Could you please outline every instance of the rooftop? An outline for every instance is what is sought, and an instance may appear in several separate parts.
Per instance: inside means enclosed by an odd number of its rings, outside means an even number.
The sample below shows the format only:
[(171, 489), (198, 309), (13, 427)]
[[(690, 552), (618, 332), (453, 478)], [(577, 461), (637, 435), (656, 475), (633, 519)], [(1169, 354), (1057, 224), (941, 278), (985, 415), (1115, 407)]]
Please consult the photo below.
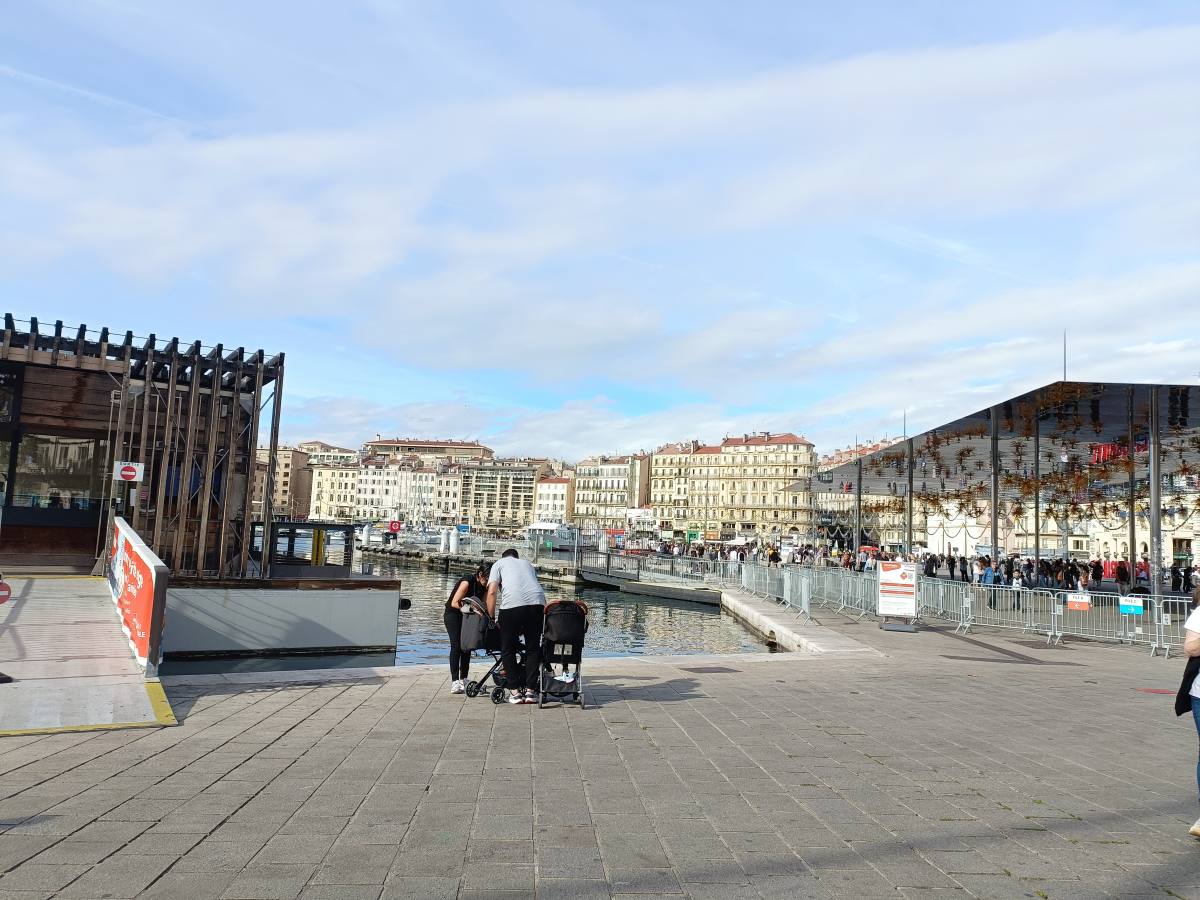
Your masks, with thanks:
[(722, 447), (741, 446), (788, 445), (802, 445), (813, 446), (812, 442), (803, 437), (790, 433), (773, 434), (768, 431), (754, 434), (746, 434), (741, 437), (726, 437), (722, 442)]

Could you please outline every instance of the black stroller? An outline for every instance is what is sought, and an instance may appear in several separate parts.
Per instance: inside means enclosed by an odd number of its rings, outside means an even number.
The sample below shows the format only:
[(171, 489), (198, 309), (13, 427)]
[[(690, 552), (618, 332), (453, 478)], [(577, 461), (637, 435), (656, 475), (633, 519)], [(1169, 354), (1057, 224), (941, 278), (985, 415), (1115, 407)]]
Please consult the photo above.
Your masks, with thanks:
[(585, 705), (581, 668), (582, 649), (588, 625), (586, 604), (576, 600), (557, 600), (546, 605), (541, 647), (543, 667), (539, 708), (549, 700), (577, 703), (582, 709)]
[(468, 681), (465, 686), (465, 694), (473, 699), (482, 691), (486, 692), (489, 678), (493, 684), (491, 695), (492, 703), (499, 704), (503, 702), (505, 690), (513, 684), (524, 684), (523, 655), (518, 655), (518, 670), (513, 679), (509, 679), (503, 668), (501, 653), (501, 641), (499, 627), (489, 615), (483, 601), (469, 596), (463, 602), (463, 621), (461, 632), (460, 650), (473, 654), (481, 650), (491, 658), (492, 665), (481, 679)]

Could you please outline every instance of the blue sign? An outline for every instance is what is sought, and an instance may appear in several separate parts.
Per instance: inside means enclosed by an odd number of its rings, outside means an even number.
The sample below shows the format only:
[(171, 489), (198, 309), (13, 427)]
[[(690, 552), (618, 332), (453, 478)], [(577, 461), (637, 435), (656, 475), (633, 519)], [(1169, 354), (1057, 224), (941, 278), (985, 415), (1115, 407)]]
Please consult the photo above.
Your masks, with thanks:
[(459, 532), (464, 534), (470, 532), (470, 526), (468, 525), (459, 524), (456, 527)]
[(1129, 596), (1120, 599), (1119, 606), (1119, 612), (1123, 615), (1140, 615), (1144, 613), (1144, 606), (1141, 597)]

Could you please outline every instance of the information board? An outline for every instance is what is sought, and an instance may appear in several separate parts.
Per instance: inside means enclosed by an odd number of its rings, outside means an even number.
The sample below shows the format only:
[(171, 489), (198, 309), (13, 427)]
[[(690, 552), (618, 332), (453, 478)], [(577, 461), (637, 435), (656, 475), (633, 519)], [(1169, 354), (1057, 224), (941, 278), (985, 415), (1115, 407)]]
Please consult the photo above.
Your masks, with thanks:
[(878, 616), (885, 617), (917, 618), (917, 570), (916, 563), (897, 561), (879, 561), (878, 566), (879, 575), (878, 594)]

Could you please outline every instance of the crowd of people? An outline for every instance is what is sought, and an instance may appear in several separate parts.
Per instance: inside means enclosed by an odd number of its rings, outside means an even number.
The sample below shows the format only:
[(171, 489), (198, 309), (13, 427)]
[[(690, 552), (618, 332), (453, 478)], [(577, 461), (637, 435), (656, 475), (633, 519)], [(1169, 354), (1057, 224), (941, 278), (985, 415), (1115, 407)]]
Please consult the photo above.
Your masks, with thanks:
[[(693, 559), (774, 566), (787, 565), (834, 565), (860, 572), (875, 570), (878, 561), (900, 559), (918, 564), (926, 577), (939, 577), (975, 584), (1073, 591), (1131, 593), (1139, 585), (1150, 586), (1150, 566), (1145, 558), (1139, 559), (1131, 569), (1127, 560), (1108, 562), (1097, 559), (1083, 561), (1066, 558), (1035, 558), (1014, 553), (1000, 556), (923, 552), (911, 554), (897, 553), (874, 547), (862, 547), (857, 552), (810, 544), (783, 545), (750, 543), (739, 545), (693, 543), (689, 546), (662, 542), (658, 554)], [(1200, 583), (1200, 569), (1191, 563), (1175, 560), (1164, 572), (1164, 584), (1172, 593), (1191, 594)]]

